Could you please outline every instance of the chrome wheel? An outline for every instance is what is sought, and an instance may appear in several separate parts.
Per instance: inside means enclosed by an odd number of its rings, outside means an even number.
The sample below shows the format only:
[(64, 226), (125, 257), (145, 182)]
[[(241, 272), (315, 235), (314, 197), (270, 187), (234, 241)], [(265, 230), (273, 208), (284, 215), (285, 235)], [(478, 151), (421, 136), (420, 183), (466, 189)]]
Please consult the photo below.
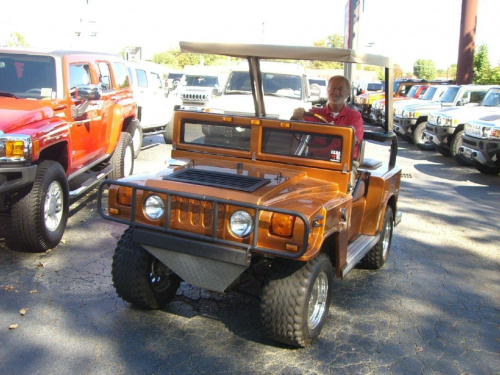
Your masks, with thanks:
[(44, 209), (44, 221), (46, 229), (52, 232), (52, 231), (56, 230), (60, 223), (63, 215), (63, 200), (62, 187), (58, 181), (54, 181), (50, 184), (45, 196)]
[(167, 289), (170, 285), (169, 278), (173, 273), (162, 263), (158, 259), (154, 258), (151, 263), (149, 275), (149, 279), (152, 287), (156, 292), (162, 292)]
[(392, 236), (393, 227), (393, 223), (391, 219), (386, 222), (382, 244), (382, 257), (384, 261), (384, 263), (387, 259), (390, 247)]
[(318, 275), (314, 283), (308, 305), (308, 327), (311, 329), (315, 329), (322, 320), (326, 310), (327, 310), (328, 290), (328, 277), (325, 271), (321, 271)]

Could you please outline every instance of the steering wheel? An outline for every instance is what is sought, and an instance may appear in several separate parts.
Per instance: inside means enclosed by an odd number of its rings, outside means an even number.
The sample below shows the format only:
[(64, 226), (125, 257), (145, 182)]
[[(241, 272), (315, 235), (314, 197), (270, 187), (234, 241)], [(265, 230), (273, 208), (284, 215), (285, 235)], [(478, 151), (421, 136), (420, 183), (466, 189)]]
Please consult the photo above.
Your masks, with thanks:
[(316, 113), (307, 111), (304, 113), (304, 117), (314, 117), (319, 120), (323, 123), (328, 123), (328, 121), (322, 116)]
[[(294, 134), (295, 139), (296, 139), (299, 143), (294, 153), (295, 155), (299, 156), (303, 154), (307, 151), (308, 144), (314, 137), (309, 134), (298, 135)], [(305, 112), (304, 113), (304, 117), (308, 116), (309, 117), (313, 117), (317, 118), (320, 122), (324, 123), (328, 123), (328, 121), (322, 116), (316, 113), (307, 111)], [(324, 147), (322, 146), (317, 146), (320, 147)]]

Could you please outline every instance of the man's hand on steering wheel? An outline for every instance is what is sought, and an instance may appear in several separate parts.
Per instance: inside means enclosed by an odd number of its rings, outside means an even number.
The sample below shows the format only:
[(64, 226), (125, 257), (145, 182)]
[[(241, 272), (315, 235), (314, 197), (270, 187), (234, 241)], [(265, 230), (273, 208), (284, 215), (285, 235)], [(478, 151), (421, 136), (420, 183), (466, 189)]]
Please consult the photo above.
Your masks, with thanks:
[(311, 112), (307, 111), (306, 112), (304, 108), (295, 108), (293, 112), (291, 119), (292, 120), (301, 121), (306, 117), (314, 117), (319, 120), (319, 121), (324, 123), (328, 123), (328, 121), (322, 116), (316, 113)]

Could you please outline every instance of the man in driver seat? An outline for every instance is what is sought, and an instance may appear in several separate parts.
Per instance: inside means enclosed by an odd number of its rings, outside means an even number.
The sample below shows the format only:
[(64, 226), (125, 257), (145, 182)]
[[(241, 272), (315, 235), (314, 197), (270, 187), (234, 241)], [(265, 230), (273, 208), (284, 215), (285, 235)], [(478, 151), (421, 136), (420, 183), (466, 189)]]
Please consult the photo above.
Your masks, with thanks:
[[(363, 121), (361, 114), (357, 111), (346, 106), (345, 104), (350, 92), (350, 83), (348, 79), (340, 75), (330, 77), (327, 88), (328, 97), (328, 101), (325, 107), (309, 109), (309, 112), (315, 113), (323, 117), (330, 123), (339, 126), (353, 126), (355, 130), (356, 140), (354, 151), (354, 159), (357, 160), (358, 154), (358, 143), (362, 140), (364, 132)], [(321, 122), (316, 117), (304, 116), (305, 112), (304, 108), (296, 108), (293, 113), (292, 119), (297, 120), (304, 120), (314, 122)]]
[[(354, 156), (353, 175), (355, 179), (357, 169), (359, 165), (358, 160), (358, 146), (363, 138), (364, 131), (362, 115), (359, 112), (346, 106), (346, 101), (350, 93), (351, 87), (349, 80), (342, 75), (337, 75), (330, 78), (327, 86), (328, 100), (326, 107), (309, 109), (309, 112), (315, 113), (323, 117), (329, 123), (339, 126), (353, 126), (355, 130), (355, 138), (356, 136), (353, 158)], [(303, 120), (314, 122), (321, 122), (316, 117), (304, 116), (306, 111), (302, 108), (296, 108), (293, 113), (292, 120)]]

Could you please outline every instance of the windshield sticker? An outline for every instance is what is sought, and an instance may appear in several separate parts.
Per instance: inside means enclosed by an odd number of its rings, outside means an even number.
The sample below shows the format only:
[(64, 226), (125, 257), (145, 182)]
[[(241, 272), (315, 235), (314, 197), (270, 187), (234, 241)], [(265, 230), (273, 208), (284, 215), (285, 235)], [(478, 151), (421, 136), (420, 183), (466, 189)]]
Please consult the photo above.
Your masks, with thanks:
[(331, 150), (330, 161), (340, 163), (341, 161), (342, 156), (342, 152), (340, 151), (335, 150)]

